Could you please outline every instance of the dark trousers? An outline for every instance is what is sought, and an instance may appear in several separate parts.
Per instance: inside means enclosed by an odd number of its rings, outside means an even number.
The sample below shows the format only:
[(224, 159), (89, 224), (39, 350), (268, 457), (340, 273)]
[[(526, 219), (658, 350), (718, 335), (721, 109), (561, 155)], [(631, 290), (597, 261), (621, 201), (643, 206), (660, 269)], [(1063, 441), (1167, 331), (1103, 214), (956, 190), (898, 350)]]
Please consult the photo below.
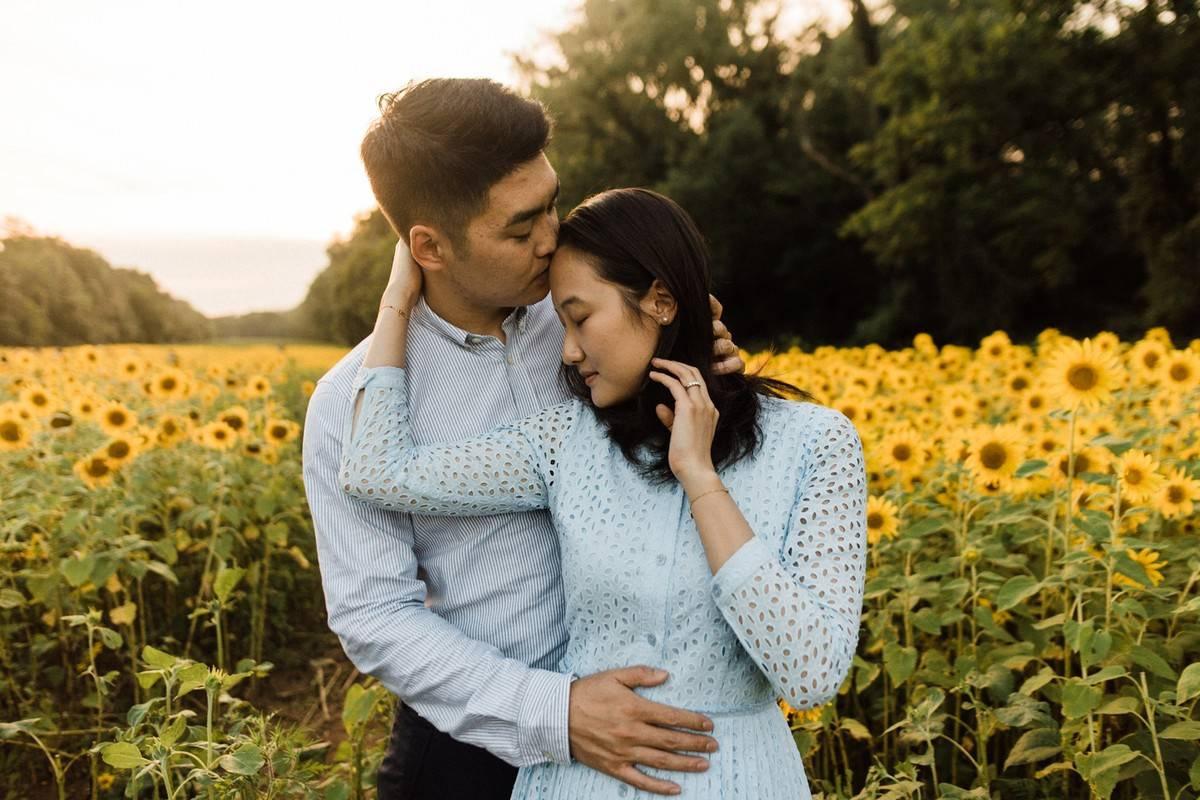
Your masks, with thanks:
[(398, 708), (386, 753), (378, 772), (378, 800), (509, 800), (518, 770), (482, 748), (458, 741), (440, 731), (407, 706), (401, 703)]

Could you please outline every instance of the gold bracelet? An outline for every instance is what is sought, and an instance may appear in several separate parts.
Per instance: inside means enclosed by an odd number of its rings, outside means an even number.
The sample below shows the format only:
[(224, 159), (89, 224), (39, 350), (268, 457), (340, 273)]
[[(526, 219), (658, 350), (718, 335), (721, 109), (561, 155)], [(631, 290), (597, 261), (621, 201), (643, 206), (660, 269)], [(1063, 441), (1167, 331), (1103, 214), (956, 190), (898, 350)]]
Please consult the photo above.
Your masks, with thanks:
[[(694, 498), (689, 498), (692, 508), (698, 500), (709, 494), (720, 492), (724, 492), (728, 494), (728, 489), (724, 487), (720, 488), (709, 490), (698, 495)], [(689, 508), (689, 513), (694, 519), (694, 515)]]
[(389, 304), (380, 304), (379, 310), (381, 311), (386, 308), (390, 308), (397, 312), (397, 314), (407, 319), (409, 315), (407, 311), (404, 311), (397, 307), (393, 305)]

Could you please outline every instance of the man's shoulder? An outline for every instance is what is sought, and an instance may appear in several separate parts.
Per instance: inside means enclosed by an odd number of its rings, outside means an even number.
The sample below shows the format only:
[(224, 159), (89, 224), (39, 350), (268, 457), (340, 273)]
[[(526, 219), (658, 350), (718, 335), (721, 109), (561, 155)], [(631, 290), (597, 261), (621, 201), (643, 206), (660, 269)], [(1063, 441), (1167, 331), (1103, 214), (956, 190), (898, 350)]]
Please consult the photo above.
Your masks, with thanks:
[(352, 383), (364, 359), (372, 336), (368, 335), (343, 356), (317, 380), (317, 390), (327, 392), (331, 391), (335, 394), (349, 398)]

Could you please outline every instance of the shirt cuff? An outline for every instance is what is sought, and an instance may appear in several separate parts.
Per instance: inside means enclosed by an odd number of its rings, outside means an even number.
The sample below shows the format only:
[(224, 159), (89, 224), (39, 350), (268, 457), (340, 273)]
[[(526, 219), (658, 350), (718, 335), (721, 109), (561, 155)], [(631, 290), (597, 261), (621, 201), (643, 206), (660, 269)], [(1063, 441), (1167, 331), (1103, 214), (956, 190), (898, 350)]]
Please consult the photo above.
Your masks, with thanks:
[(765, 564), (770, 562), (775, 556), (765, 542), (757, 536), (753, 536), (731, 556), (726, 561), (713, 576), (711, 590), (715, 599), (719, 602), (729, 597), (756, 573)]
[(541, 670), (533, 670), (522, 701), (518, 722), (518, 747), (524, 766), (549, 761), (562, 764), (571, 763), (569, 736), (569, 708), (570, 684), (579, 677), (569, 673), (560, 673)]
[(357, 390), (365, 388), (369, 385), (376, 385), (388, 387), (404, 387), (406, 378), (406, 368), (394, 366), (384, 366), (364, 367), (360, 366), (352, 383), (352, 391), (357, 392)]

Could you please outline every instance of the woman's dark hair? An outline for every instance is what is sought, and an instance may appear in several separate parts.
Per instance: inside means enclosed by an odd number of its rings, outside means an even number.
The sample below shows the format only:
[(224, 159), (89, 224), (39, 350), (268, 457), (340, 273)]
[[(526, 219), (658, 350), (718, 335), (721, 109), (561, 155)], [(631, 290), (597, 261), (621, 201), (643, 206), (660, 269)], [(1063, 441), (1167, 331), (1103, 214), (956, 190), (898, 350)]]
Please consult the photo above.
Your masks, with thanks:
[(418, 223), (435, 225), (447, 234), (457, 251), (467, 252), (465, 231), (471, 219), (486, 209), (489, 188), (545, 149), (551, 140), (552, 124), (544, 106), (488, 79), (439, 78), (410, 83), (400, 90), (379, 97), (380, 117), (372, 124), (361, 144), (361, 155), (374, 194), (386, 218), (406, 242), (411, 226)]
[[(784, 397), (790, 395), (811, 401), (811, 394), (790, 384), (755, 374), (714, 375), (712, 371), (713, 349), (709, 256), (703, 239), (689, 215), (671, 199), (645, 188), (613, 189), (591, 196), (570, 212), (560, 225), (558, 247), (569, 246), (589, 256), (599, 278), (619, 288), (631, 319), (645, 316), (639, 304), (658, 278), (678, 303), (675, 318), (663, 327), (654, 357), (678, 361), (698, 368), (720, 415), (711, 451), (714, 465), (719, 469), (754, 453), (761, 441), (760, 396)], [(591, 402), (590, 390), (575, 367), (564, 364), (559, 375), (573, 395), (588, 403), (626, 457), (646, 477), (659, 483), (675, 480), (668, 461), (669, 434), (655, 413), (657, 404), (674, 405), (673, 397), (664, 386), (646, 377), (635, 396), (611, 407), (597, 408)], [(649, 448), (649, 460), (636, 453), (640, 446)]]

